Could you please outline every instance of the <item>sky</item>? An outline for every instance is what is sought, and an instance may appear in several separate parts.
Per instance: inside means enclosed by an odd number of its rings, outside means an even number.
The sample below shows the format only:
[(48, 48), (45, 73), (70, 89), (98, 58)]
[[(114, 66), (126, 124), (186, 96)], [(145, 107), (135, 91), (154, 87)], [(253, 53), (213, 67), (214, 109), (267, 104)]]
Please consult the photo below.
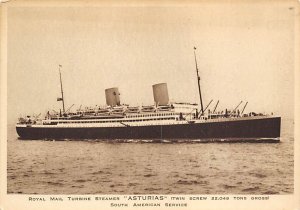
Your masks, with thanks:
[(50, 6), (12, 6), (7, 8), (7, 45), (8, 121), (15, 121), (21, 115), (44, 114), (48, 110), (58, 110), (63, 106), (55, 100), (60, 94), (60, 88), (58, 66), (62, 65), (62, 77), (66, 108), (75, 103), (73, 110), (81, 105), (86, 106), (105, 105), (105, 88), (118, 87), (121, 94), (121, 103), (136, 105), (148, 105), (153, 103), (152, 85), (163, 82), (168, 84), (169, 98), (173, 101), (199, 103), (193, 48), (195, 45), (201, 80), (201, 87), (204, 106), (213, 98), (212, 106), (220, 99), (219, 109), (234, 108), (240, 101), (249, 102), (245, 111), (273, 113), (292, 118), (294, 106), (295, 18), (296, 9), (293, 2), (285, 1), (273, 3), (231, 3), (224, 1), (211, 3), (202, 1), (198, 3), (164, 4), (133, 4), (129, 6), (115, 4), (111, 6), (107, 4), (66, 6), (58, 4)]

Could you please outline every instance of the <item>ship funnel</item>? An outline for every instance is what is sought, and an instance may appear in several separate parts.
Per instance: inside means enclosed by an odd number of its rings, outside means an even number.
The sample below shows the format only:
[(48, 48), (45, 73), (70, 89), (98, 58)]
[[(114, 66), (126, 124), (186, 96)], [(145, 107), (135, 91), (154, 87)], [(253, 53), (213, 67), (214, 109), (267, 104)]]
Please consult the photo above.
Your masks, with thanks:
[(114, 107), (112, 106), (120, 105), (120, 95), (119, 91), (117, 87), (112, 88), (106, 89), (105, 88), (106, 101), (106, 105)]
[(169, 103), (169, 99), (167, 85), (166, 83), (158, 83), (160, 84), (156, 84), (152, 86), (153, 90), (153, 94), (154, 100), (156, 105), (167, 105)]

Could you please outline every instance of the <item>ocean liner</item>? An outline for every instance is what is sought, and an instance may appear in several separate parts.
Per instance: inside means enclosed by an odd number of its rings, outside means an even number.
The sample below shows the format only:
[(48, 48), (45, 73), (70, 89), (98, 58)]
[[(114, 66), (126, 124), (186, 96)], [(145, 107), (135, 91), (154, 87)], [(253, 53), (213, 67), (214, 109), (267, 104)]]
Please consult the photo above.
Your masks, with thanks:
[(44, 118), (27, 116), (19, 119), (16, 129), (20, 139), (52, 139), (57, 140), (74, 139), (103, 139), (107, 140), (114, 139), (121, 140), (125, 139), (129, 140), (138, 139), (146, 140), (173, 141), (189, 140), (203, 142), (269, 142), (271, 143), (280, 141), (280, 130), (281, 118), (277, 116), (252, 112), (245, 113), (247, 102), (239, 110), (242, 100), (234, 109), (217, 110), (219, 101), (215, 104), (213, 108), (209, 110), (212, 100), (204, 108), (203, 104), (200, 85), (200, 79), (195, 50), (194, 47), (194, 53), (200, 104), (170, 102), (166, 83), (161, 83), (153, 85), (154, 105), (144, 106), (129, 106), (120, 102), (120, 94), (118, 88), (110, 88), (105, 90), (106, 100), (106, 106), (87, 107), (84, 109), (79, 108), (74, 112), (65, 109), (61, 71), (61, 65), (59, 65), (59, 72), (61, 88), (61, 96), (56, 100), (62, 102), (62, 110), (59, 111), (47, 112)]

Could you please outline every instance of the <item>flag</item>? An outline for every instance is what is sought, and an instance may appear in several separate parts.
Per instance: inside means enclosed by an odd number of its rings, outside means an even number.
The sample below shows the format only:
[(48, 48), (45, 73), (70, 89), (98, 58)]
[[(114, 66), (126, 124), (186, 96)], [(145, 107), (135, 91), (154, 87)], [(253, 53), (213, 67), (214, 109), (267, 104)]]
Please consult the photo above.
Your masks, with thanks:
[(60, 65), (59, 63), (59, 67), (62, 67), (61, 63)]
[(196, 50), (196, 47), (194, 47), (194, 50)]
[(58, 96), (57, 101), (62, 101), (63, 99), (59, 97)]

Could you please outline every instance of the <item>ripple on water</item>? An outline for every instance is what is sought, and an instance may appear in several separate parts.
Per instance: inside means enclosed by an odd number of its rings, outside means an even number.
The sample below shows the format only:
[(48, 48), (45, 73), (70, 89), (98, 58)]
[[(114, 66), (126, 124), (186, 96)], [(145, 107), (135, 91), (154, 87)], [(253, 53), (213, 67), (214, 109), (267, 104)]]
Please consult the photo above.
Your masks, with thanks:
[(16, 176), (12, 175), (8, 175), (7, 179), (8, 178), (9, 181), (11, 179), (12, 180), (16, 179)]
[(128, 183), (127, 187), (128, 186), (131, 187), (139, 185), (138, 183)]
[(208, 183), (208, 181), (204, 181), (190, 180), (179, 180), (178, 179), (177, 184), (188, 185), (193, 185), (197, 184), (202, 185), (207, 185)]
[(47, 181), (46, 184), (54, 186), (63, 186), (63, 183), (59, 182)]
[(237, 187), (238, 186), (232, 185), (222, 184), (221, 187), (223, 187), (225, 189), (232, 189)]
[(263, 194), (279, 194), (279, 192), (277, 191), (267, 191), (263, 192)]
[(259, 173), (254, 173), (250, 172), (249, 174), (255, 176), (253, 177), (262, 178), (266, 178), (267, 176), (267, 175)]
[(75, 180), (75, 182), (82, 183), (87, 181), (89, 180), (79, 179), (77, 180)]
[(93, 172), (90, 174), (94, 175), (105, 174), (105, 172), (101, 170)]
[(147, 191), (151, 191), (149, 192), (155, 191), (159, 191), (163, 189), (161, 188), (155, 188), (149, 187), (151, 188), (146, 188), (143, 190)]
[(250, 187), (242, 189), (243, 192), (254, 192), (259, 190), (260, 189), (257, 185), (256, 187)]
[(48, 171), (44, 171), (40, 173), (43, 174), (48, 175), (52, 175), (56, 174), (56, 173)]
[(206, 177), (206, 176), (198, 174), (188, 173), (184, 174), (187, 176), (193, 176), (199, 179), (207, 178)]
[(144, 177), (149, 177), (158, 176), (156, 174), (145, 174)]

